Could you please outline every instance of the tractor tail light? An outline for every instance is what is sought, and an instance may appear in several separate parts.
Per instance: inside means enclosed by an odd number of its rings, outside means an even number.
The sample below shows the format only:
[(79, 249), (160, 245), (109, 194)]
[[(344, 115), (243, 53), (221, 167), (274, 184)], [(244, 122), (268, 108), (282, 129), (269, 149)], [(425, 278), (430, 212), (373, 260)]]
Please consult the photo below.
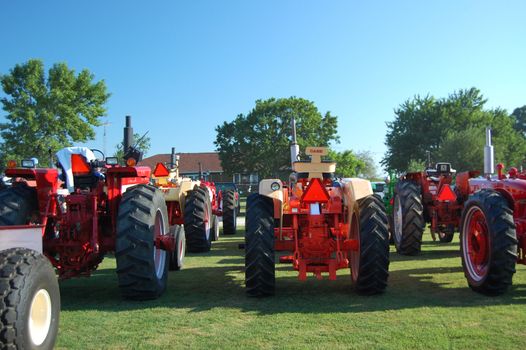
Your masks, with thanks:
[(441, 188), (437, 198), (440, 201), (455, 201), (457, 198), (456, 194), (454, 192), (449, 185), (446, 184), (441, 187)]
[(17, 166), (17, 162), (14, 160), (9, 160), (7, 163), (7, 167), (10, 168), (15, 168)]
[(318, 202), (321, 203), (325, 203), (329, 201), (330, 197), (327, 191), (320, 180), (320, 179), (316, 178), (312, 178), (310, 182), (305, 191), (301, 199), (302, 202), (310, 203), (314, 203)]
[(156, 177), (165, 177), (169, 176), (169, 171), (166, 166), (162, 163), (158, 162), (153, 172), (153, 175)]
[(137, 163), (137, 161), (133, 158), (128, 158), (126, 161), (126, 165), (130, 167), (132, 167), (136, 165)]

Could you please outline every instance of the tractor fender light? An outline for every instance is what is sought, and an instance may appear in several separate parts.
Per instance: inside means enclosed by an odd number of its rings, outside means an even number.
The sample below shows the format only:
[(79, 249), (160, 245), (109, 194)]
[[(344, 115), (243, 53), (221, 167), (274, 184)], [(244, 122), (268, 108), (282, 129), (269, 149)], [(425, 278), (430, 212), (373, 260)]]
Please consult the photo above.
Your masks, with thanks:
[(21, 166), (24, 168), (34, 168), (36, 165), (34, 159), (25, 159), (21, 161)]
[(132, 167), (136, 165), (137, 163), (137, 161), (133, 158), (128, 158), (126, 161), (126, 165), (130, 167)]
[(106, 162), (107, 165), (112, 165), (110, 166), (117, 165), (118, 165), (118, 158), (116, 157), (107, 157), (105, 162)]
[(7, 163), (7, 167), (10, 168), (15, 168), (17, 166), (17, 162), (14, 160), (9, 160)]

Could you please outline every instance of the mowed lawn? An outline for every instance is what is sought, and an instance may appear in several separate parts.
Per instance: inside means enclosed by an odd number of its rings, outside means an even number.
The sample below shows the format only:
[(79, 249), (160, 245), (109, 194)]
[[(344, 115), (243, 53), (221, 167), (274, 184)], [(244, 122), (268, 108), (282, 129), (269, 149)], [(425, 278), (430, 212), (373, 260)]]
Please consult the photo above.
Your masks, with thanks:
[(518, 265), (513, 287), (505, 296), (487, 297), (476, 294), (467, 287), (462, 271), (457, 238), (451, 244), (432, 243), (430, 235), (426, 234), (422, 254), (417, 257), (401, 257), (391, 249), (389, 286), (384, 294), (370, 297), (360, 296), (353, 290), (348, 270), (341, 270), (337, 281), (317, 280), (312, 276), (305, 282), (298, 281), (296, 272), (287, 264), (277, 264), (276, 296), (267, 298), (254, 299), (246, 297), (244, 291), (244, 257), (237, 245), (243, 241), (243, 227), (236, 236), (224, 237), (214, 243), (211, 253), (200, 255), (187, 255), (185, 268), (178, 272), (170, 272), (167, 291), (159, 300), (143, 302), (124, 301), (117, 287), (114, 258), (107, 258), (92, 277), (61, 282), (62, 309), (57, 348), (89, 348), (93, 349), (156, 348), (223, 349), (272, 348), (367, 349), (375, 348), (394, 349), (441, 349), (445, 348), (472, 349), (524, 349), (526, 342), (526, 268)]

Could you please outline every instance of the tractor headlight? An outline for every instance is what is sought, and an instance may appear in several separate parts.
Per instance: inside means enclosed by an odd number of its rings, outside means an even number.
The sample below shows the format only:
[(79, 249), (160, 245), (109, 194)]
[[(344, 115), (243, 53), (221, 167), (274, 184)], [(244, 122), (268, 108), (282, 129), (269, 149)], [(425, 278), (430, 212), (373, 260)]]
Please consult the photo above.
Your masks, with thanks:
[(116, 157), (107, 157), (106, 160), (106, 164), (109, 165), (118, 165), (118, 158)]
[(33, 159), (25, 159), (21, 161), (21, 166), (24, 168), (33, 168), (37, 165), (36, 164), (34, 157)]
[(271, 185), (271, 189), (272, 191), (276, 191), (280, 189), (281, 186), (280, 183), (276, 182), (273, 182)]

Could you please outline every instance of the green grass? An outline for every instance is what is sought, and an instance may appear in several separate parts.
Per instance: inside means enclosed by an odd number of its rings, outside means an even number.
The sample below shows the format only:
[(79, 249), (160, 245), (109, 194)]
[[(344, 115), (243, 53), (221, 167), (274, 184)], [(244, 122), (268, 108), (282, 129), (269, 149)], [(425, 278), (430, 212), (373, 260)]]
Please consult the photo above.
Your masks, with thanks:
[(423, 254), (417, 257), (402, 257), (391, 251), (389, 286), (384, 294), (370, 297), (360, 296), (353, 290), (348, 270), (340, 270), (337, 281), (318, 281), (312, 276), (305, 282), (298, 281), (296, 272), (287, 264), (277, 265), (277, 288), (275, 297), (260, 299), (247, 298), (244, 293), (243, 251), (237, 248), (243, 237), (239, 234), (233, 237), (221, 237), (208, 255), (187, 255), (185, 268), (178, 272), (170, 272), (167, 291), (159, 300), (144, 302), (130, 302), (122, 299), (117, 288), (114, 258), (107, 258), (92, 277), (61, 282), (62, 309), (57, 348), (109, 348), (113, 349), (136, 348), (194, 348), (219, 349), (272, 348), (367, 349), (375, 348), (388, 349), (466, 349), (523, 349), (526, 343), (526, 268), (518, 265), (513, 288), (506, 295), (492, 298), (476, 294), (467, 287), (462, 271), (458, 250), (458, 238), (452, 243), (444, 245), (430, 241), (430, 236), (426, 233)]

